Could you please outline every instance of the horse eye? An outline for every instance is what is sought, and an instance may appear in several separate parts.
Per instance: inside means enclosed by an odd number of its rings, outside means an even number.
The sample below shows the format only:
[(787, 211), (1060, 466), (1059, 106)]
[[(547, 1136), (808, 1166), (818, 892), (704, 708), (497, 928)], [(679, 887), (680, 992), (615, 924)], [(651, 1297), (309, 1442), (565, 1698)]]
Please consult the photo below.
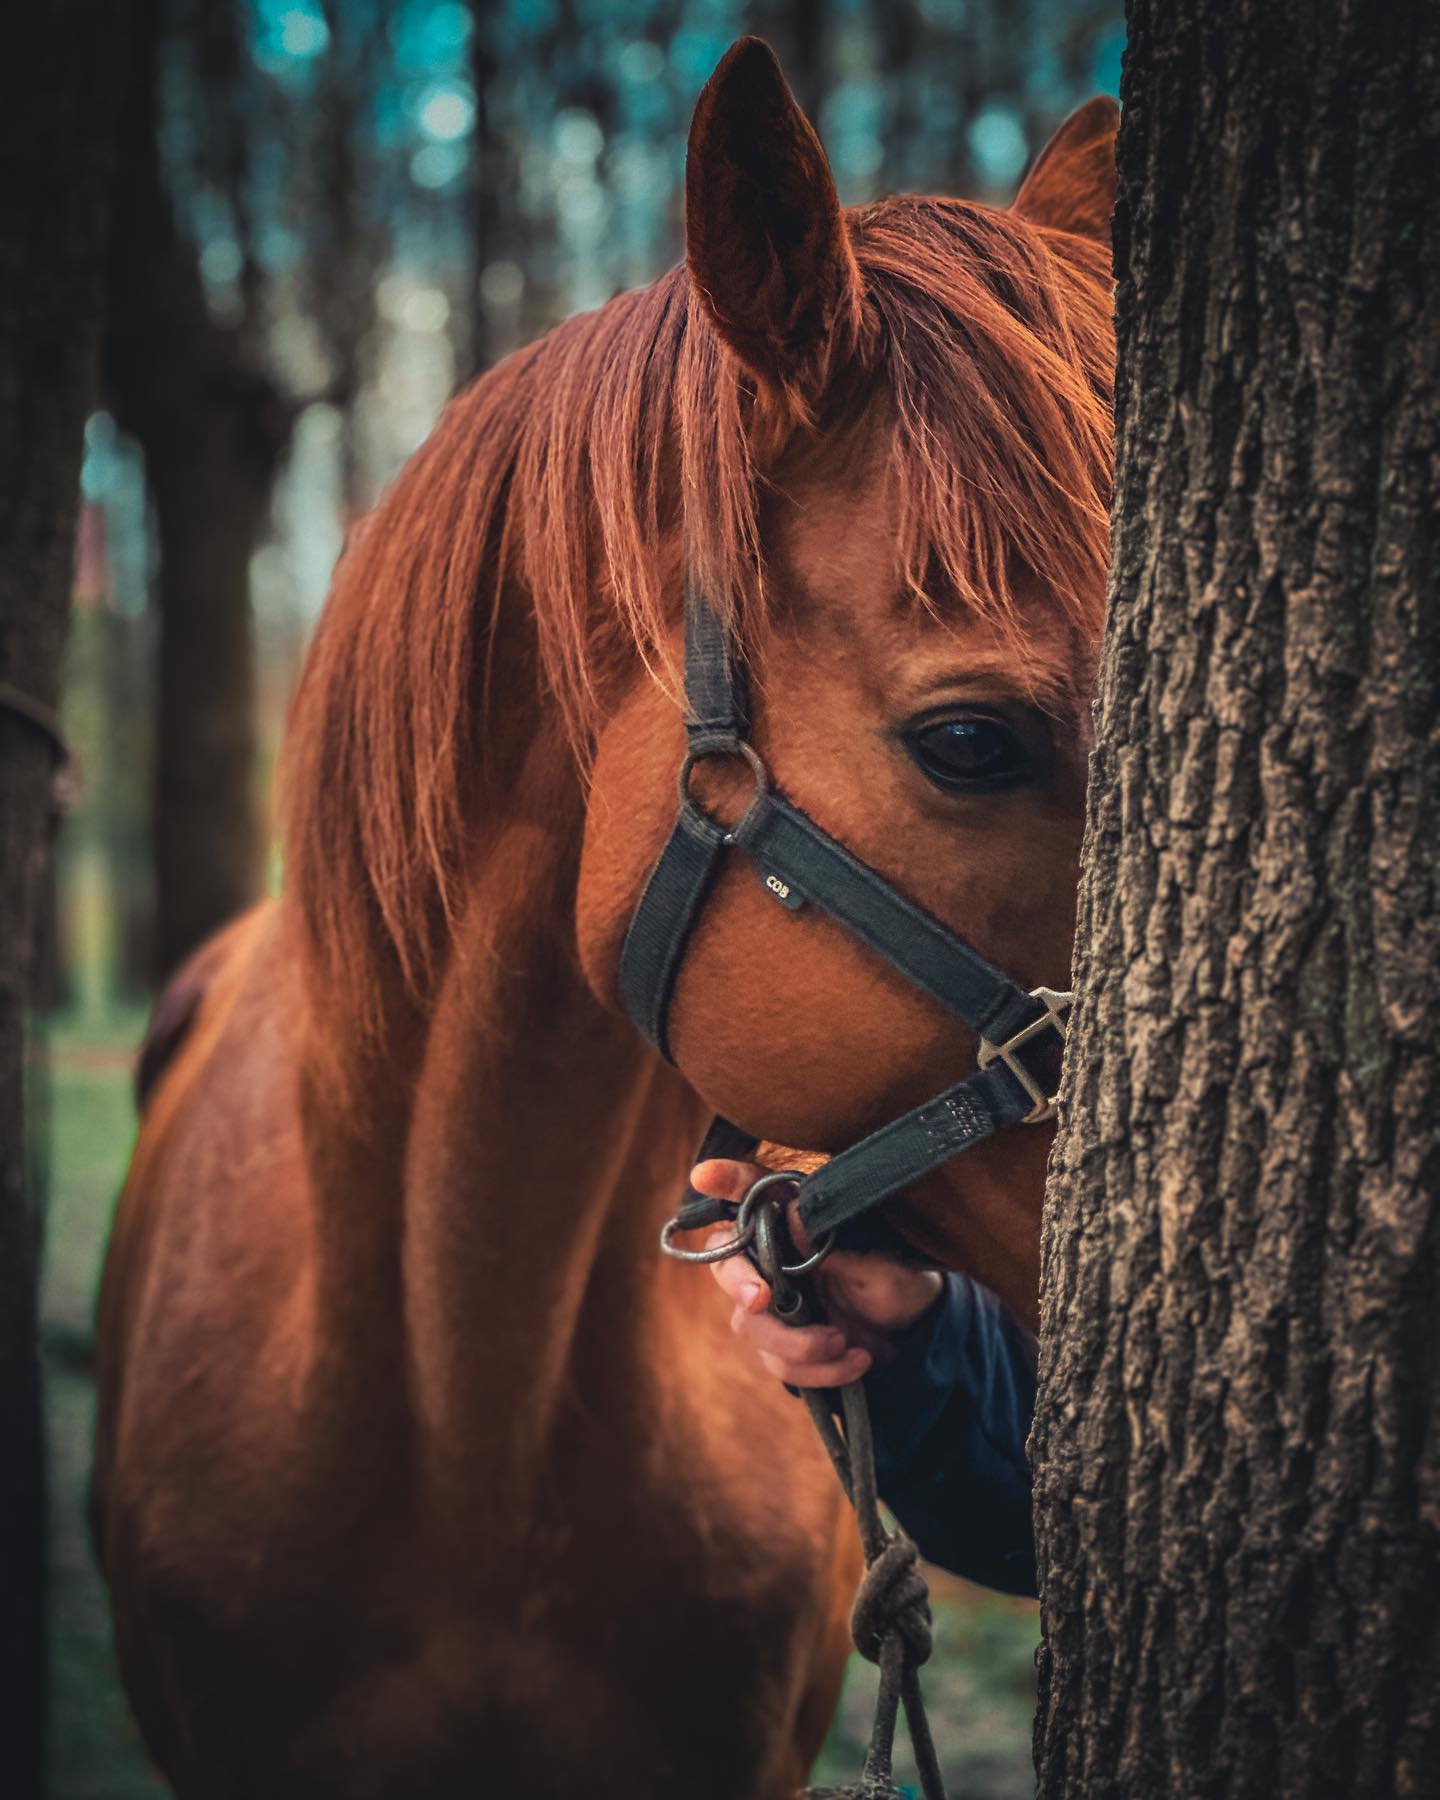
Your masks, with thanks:
[(986, 716), (963, 716), (935, 721), (907, 734), (906, 746), (915, 763), (932, 783), (951, 792), (1012, 785), (1027, 773), (1027, 752), (1015, 732), (1001, 721)]

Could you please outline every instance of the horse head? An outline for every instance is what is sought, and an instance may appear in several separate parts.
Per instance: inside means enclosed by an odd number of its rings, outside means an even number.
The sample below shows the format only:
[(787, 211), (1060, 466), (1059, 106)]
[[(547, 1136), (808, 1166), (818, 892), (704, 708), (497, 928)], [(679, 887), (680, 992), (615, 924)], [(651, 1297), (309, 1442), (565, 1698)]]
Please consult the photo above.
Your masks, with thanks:
[[(1009, 209), (909, 196), (843, 209), (820, 142), (763, 44), (744, 39), (724, 59), (695, 108), (687, 171), (688, 337), (679, 362), (717, 355), (734, 380), (711, 378), (709, 417), (692, 418), (661, 517), (669, 584), (698, 584), (745, 662), (750, 741), (775, 788), (884, 880), (1024, 987), (1067, 988), (1086, 777), (1088, 698), (1102, 613), (1107, 548), (1111, 361), (1109, 246), (1115, 107), (1095, 100), (1061, 128)], [(723, 864), (678, 966), (667, 1010), (666, 1049), (689, 1083), (719, 1112), (766, 1140), (837, 1152), (976, 1066), (976, 1034), (819, 909), (738, 857)], [(676, 770), (686, 751), (677, 687), (684, 653), (675, 608), (651, 655), (614, 682), (595, 741), (577, 911), (580, 954), (593, 989), (613, 1004), (627, 927), (674, 817)], [(924, 1254), (984, 1278), (1026, 1317), (1035, 1313), (1040, 1206), (1051, 1131), (1043, 1124), (1002, 1132), (915, 1184), (891, 1203), (891, 1219)], [(690, 780), (695, 804), (727, 824), (741, 818), (754, 787), (751, 767), (734, 755), (706, 758)]]
[[(1010, 209), (905, 197), (842, 210), (822, 150), (763, 46), (740, 43), (700, 98), (689, 153), (688, 265), (562, 325), (471, 383), (349, 541), (296, 698), (285, 749), (285, 885), (186, 971), (109, 1249), (101, 1311), (97, 1518), (128, 1684), (155, 1753), (181, 1792), (579, 1792), (781, 1796), (804, 1780), (837, 1693), (846, 1640), (839, 1488), (800, 1411), (753, 1359), (726, 1356), (727, 1316), (652, 1248), (706, 1102), (751, 1133), (832, 1156), (823, 1183), (871, 1129), (971, 1077), (1014, 1121), (951, 1162), (942, 1118), (924, 1179), (890, 1184), (892, 1220), (925, 1253), (972, 1271), (1030, 1316), (1047, 1136), (1005, 1062), (974, 1072), (987, 1043), (1016, 1041), (1036, 986), (1067, 986), (1091, 678), (1106, 568), (1112, 348), (1107, 244), (1113, 108), (1096, 102), (1065, 127)], [(834, 870), (960, 978), (916, 985), (835, 911)], [(677, 833), (676, 770), (688, 761), (684, 826), (702, 855), (678, 933), (635, 934)], [(751, 854), (756, 818), (801, 834), (824, 879), (789, 879)], [(665, 1069), (615, 1010), (622, 1005), (680, 1070)]]

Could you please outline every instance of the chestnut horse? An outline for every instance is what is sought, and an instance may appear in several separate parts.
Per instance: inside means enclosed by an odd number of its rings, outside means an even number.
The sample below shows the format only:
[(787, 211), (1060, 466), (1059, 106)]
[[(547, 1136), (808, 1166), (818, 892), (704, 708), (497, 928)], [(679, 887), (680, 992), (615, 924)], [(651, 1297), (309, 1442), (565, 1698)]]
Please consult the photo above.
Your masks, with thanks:
[[(646, 1047), (614, 1004), (619, 944), (674, 812), (682, 561), (723, 609), (751, 665), (755, 741), (794, 800), (903, 890), (1027, 984), (1066, 985), (1084, 781), (1086, 708), (1106, 562), (1111, 358), (1108, 247), (1114, 107), (1094, 101), (1062, 129), (1009, 210), (908, 196), (842, 211), (822, 149), (764, 46), (743, 40), (700, 97), (689, 144), (687, 266), (553, 331), (463, 392), (346, 551), (298, 693), (284, 758), (286, 889), (209, 945), (166, 999), (167, 1039), (117, 1219), (101, 1297), (97, 1521), (125, 1681), (149, 1745), (182, 1796), (605, 1797), (770, 1800), (800, 1783), (826, 1729), (844, 1664), (853, 1531), (802, 1408), (735, 1350), (707, 1279), (659, 1257), (655, 1242), (709, 1111), (780, 1142), (834, 1150), (972, 1067), (975, 1041), (924, 995), (823, 919), (775, 906), (750, 872), (727, 868), (687, 956), (669, 1014), (673, 1068)], [(910, 1192), (891, 1216), (930, 1255), (973, 1272), (1033, 1317), (1046, 1128), (1013, 1129)]]

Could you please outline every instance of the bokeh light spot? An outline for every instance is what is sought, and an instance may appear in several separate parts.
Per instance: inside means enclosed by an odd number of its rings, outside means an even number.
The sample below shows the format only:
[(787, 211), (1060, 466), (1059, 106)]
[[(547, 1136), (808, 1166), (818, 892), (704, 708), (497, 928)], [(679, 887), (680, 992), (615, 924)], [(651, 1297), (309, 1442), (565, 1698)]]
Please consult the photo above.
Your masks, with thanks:
[(638, 84), (658, 79), (663, 72), (665, 64), (664, 56), (658, 44), (644, 40), (637, 40), (626, 45), (620, 55), (619, 62), (620, 72), (625, 80)]
[(572, 166), (585, 167), (595, 162), (603, 147), (603, 133), (595, 117), (585, 109), (569, 109), (560, 113), (555, 122), (554, 133), (555, 152), (561, 161)]
[(241, 250), (234, 240), (226, 237), (215, 237), (206, 243), (201, 253), (201, 269), (206, 282), (217, 285), (226, 285), (235, 281), (241, 272), (242, 264)]
[(443, 84), (428, 89), (422, 98), (418, 111), (419, 124), (427, 135), (442, 142), (452, 142), (466, 136), (472, 128), (476, 111), (475, 100), (469, 89), (457, 84)]
[(426, 189), (440, 189), (450, 184), (463, 172), (467, 160), (463, 148), (453, 143), (433, 143), (416, 152), (410, 163), (411, 177), (416, 184)]
[(1019, 119), (1008, 106), (992, 105), (983, 109), (972, 122), (967, 135), (970, 147), (986, 179), (997, 185), (1011, 182), (1019, 176), (1028, 158), (1028, 143)]
[(424, 333), (434, 333), (444, 330), (451, 312), (448, 299), (440, 289), (422, 286), (407, 295), (400, 310), (401, 323), (409, 330)]
[(433, 8), (426, 19), (425, 33), (430, 42), (438, 49), (457, 49), (468, 40), (473, 25), (468, 7), (451, 0), (446, 0)]
[(487, 265), (482, 272), (479, 283), (481, 296), (487, 304), (499, 307), (516, 306), (524, 292), (524, 276), (519, 266), (511, 260), (497, 260)]
[(324, 19), (318, 12), (293, 8), (281, 14), (278, 23), (279, 45), (286, 55), (303, 60), (322, 53), (329, 41), (329, 31)]

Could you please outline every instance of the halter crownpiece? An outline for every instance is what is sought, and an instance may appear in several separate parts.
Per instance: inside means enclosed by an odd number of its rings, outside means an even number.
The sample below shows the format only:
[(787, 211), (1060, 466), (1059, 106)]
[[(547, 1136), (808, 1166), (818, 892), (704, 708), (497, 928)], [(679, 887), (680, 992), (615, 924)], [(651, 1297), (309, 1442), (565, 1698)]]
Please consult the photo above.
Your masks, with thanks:
[[(679, 809), (675, 824), (641, 896), (622, 947), (618, 979), (622, 1003), (643, 1034), (668, 1059), (667, 1014), (679, 967), (727, 851), (740, 848), (753, 859), (766, 890), (788, 911), (816, 905), (974, 1030), (979, 1038), (978, 1071), (839, 1153), (798, 1184), (798, 1217), (816, 1242), (1007, 1124), (1039, 1122), (1051, 1118), (1072, 994), (1041, 987), (1027, 991), (833, 838), (775, 788), (763, 760), (748, 739), (746, 684), (723, 622), (687, 572), (685, 599), (686, 752), (679, 773)], [(756, 787), (742, 818), (730, 828), (701, 809), (690, 788), (695, 764), (710, 757), (740, 758), (748, 765)], [(714, 1253), (680, 1252), (672, 1237), (727, 1216), (724, 1204), (696, 1196), (687, 1200), (661, 1240), (666, 1252), (709, 1261)], [(715, 1122), (701, 1153), (746, 1155), (757, 1141), (726, 1121)], [(729, 1148), (711, 1147), (718, 1134)]]

